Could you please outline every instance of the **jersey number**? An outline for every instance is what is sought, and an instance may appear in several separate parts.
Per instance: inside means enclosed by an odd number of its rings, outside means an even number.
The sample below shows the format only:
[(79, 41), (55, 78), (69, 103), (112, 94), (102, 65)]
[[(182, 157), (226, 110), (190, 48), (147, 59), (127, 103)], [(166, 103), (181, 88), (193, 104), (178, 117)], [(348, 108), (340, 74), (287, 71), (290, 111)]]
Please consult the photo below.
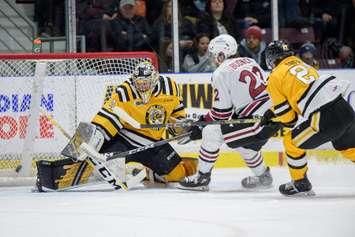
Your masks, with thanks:
[(214, 101), (219, 101), (220, 100), (219, 97), (219, 93), (217, 89), (214, 89)]
[(239, 81), (243, 82), (243, 83), (247, 84), (246, 78), (248, 78), (250, 79), (249, 90), (250, 97), (254, 99), (265, 90), (266, 86), (267, 85), (261, 84), (256, 87), (257, 83), (257, 79), (260, 79), (260, 81), (264, 81), (264, 79), (262, 73), (258, 67), (254, 66), (251, 71), (247, 70), (243, 70), (240, 74)]
[(315, 81), (315, 77), (313, 76), (308, 76), (309, 72), (307, 67), (303, 65), (297, 65), (289, 69), (291, 74), (295, 75), (297, 79), (302, 81), (302, 82), (306, 84), (310, 84), (311, 82)]

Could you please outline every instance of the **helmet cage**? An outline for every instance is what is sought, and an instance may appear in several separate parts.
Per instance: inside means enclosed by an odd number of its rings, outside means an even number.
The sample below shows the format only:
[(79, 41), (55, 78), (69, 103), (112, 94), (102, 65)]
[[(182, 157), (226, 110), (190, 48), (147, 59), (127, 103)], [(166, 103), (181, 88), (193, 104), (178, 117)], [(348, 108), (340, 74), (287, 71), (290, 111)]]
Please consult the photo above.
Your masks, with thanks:
[(132, 83), (134, 87), (140, 96), (143, 102), (143, 103), (147, 103), (149, 100), (152, 94), (152, 92), (154, 88), (157, 84), (159, 77), (159, 75), (157, 71), (155, 71), (154, 67), (150, 62), (146, 61), (138, 64), (135, 69), (132, 76)]

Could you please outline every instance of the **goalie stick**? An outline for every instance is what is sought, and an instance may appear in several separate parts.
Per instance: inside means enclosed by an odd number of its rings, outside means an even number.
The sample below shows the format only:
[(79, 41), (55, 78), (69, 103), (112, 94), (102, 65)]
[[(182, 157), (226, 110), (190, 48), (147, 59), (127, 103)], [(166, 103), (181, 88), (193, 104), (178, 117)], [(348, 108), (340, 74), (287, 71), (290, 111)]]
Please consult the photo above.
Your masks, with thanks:
[(127, 155), (131, 155), (142, 151), (160, 146), (168, 143), (172, 141), (180, 139), (190, 135), (192, 133), (190, 132), (182, 134), (181, 134), (177, 136), (163, 140), (148, 144), (148, 145), (143, 146), (130, 150), (122, 152), (99, 153), (94, 149), (90, 146), (88, 144), (84, 143), (79, 147), (84, 150), (85, 150), (87, 154), (91, 156), (96, 157), (102, 161), (109, 161), (114, 159), (123, 158), (127, 156)]
[(117, 115), (132, 126), (137, 129), (148, 128), (185, 128), (193, 126), (202, 126), (216, 124), (236, 124), (251, 123), (260, 122), (262, 117), (263, 116), (254, 116), (251, 118), (242, 118), (227, 120), (223, 120), (203, 121), (199, 121), (187, 120), (180, 122), (173, 123), (159, 124), (141, 124), (132, 117), (125, 111), (122, 109), (118, 107), (114, 107), (113, 110)]
[[(114, 176), (114, 175), (103, 163), (92, 157), (96, 157), (90, 154), (86, 154), (89, 156), (85, 159), (88, 161), (89, 165), (93, 166), (98, 172), (103, 179), (114, 187), (114, 189), (119, 189), (121, 188), (126, 191), (128, 190), (127, 184), (121, 181)], [(71, 137), (59, 123), (51, 116), (47, 114), (42, 111), (42, 112), (50, 121), (54, 126), (58, 128), (63, 135), (70, 141)], [(85, 149), (81, 149), (85, 152), (86, 152)], [(90, 147), (87, 143), (86, 146)], [(85, 144), (84, 142), (82, 145)]]

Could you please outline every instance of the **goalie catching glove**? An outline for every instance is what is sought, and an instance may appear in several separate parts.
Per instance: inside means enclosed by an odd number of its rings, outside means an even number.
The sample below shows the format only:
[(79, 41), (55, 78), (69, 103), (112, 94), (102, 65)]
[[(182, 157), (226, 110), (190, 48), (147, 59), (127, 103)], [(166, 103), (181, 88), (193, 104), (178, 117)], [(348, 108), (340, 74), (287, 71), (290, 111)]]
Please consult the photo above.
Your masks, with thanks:
[(97, 151), (99, 151), (103, 144), (105, 139), (103, 133), (98, 130), (96, 126), (90, 123), (80, 122), (80, 123), (73, 136), (70, 140), (69, 142), (62, 151), (61, 154), (66, 157), (73, 159), (73, 161), (82, 161), (86, 159), (87, 158), (87, 154), (80, 148), (83, 143), (85, 143), (90, 146), (94, 148)]
[[(174, 136), (178, 136), (185, 133), (189, 132), (189, 128), (183, 127), (168, 127), (167, 130), (168, 131), (170, 135)], [(185, 136), (185, 137), (179, 139), (177, 142), (179, 145), (183, 145), (189, 143), (191, 140), (189, 136)], [(185, 123), (193, 122), (193, 120), (186, 118), (181, 118), (179, 119), (174, 119), (174, 121), (172, 122), (179, 123)]]

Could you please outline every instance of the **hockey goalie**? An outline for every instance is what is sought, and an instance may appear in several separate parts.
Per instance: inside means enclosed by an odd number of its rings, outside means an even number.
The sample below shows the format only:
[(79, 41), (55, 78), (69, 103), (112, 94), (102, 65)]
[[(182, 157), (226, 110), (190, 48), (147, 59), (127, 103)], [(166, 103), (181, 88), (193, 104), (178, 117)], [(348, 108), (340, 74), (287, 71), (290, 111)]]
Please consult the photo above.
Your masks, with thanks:
[[(109, 99), (104, 102), (102, 107), (95, 115), (90, 123), (80, 123), (74, 135), (66, 147), (60, 153), (67, 158), (55, 161), (48, 161), (42, 160), (37, 162), (37, 186), (40, 191), (45, 189), (58, 190), (70, 188), (87, 183), (95, 168), (90, 163), (90, 158), (82, 149), (78, 149), (83, 142), (101, 153), (126, 151), (145, 146), (163, 139), (165, 128), (147, 128), (137, 129), (114, 112), (114, 108), (120, 108), (141, 124), (158, 124), (177, 121), (186, 118), (186, 113), (178, 87), (174, 81), (168, 77), (160, 75), (149, 61), (145, 61), (138, 64), (130, 77), (116, 88)], [(140, 152), (115, 160), (116, 165), (107, 164), (108, 168), (124, 181), (132, 177), (137, 169), (126, 169), (127, 164), (138, 164), (139, 169), (148, 169), (150, 181), (163, 183), (176, 182), (196, 172), (197, 159), (180, 157), (170, 144), (166, 144)], [(176, 135), (182, 132), (175, 129), (168, 129), (169, 134)]]

